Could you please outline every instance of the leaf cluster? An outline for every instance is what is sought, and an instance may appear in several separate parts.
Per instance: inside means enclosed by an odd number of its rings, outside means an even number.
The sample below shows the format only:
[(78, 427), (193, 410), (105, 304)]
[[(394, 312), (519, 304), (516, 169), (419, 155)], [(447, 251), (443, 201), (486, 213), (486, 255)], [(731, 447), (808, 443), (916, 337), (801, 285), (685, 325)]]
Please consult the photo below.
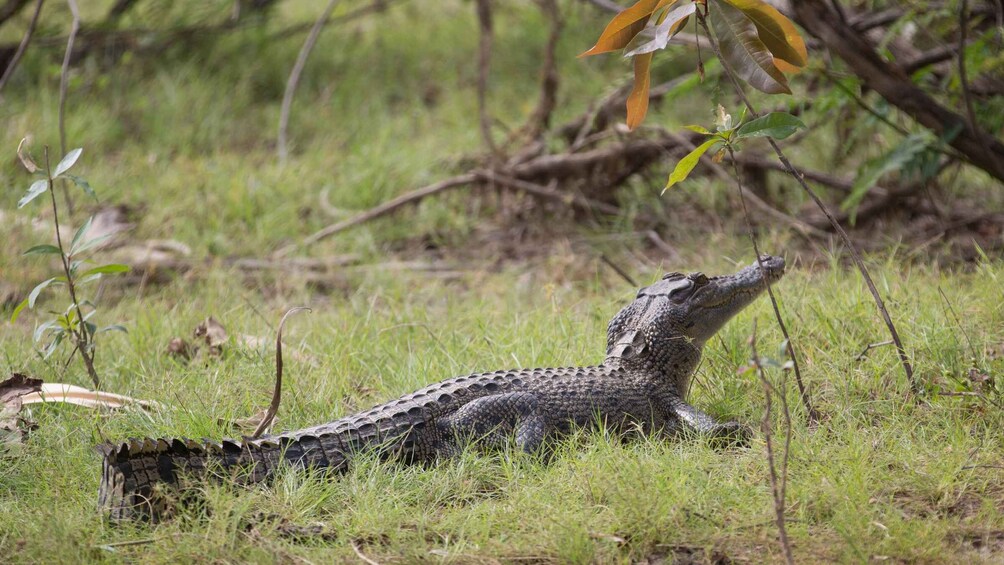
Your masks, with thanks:
[(627, 101), (627, 124), (632, 130), (643, 121), (648, 109), (651, 64), (654, 53), (667, 47), (694, 15), (702, 22), (709, 20), (723, 56), (742, 79), (755, 88), (770, 94), (791, 93), (785, 74), (795, 72), (807, 64), (807, 53), (804, 41), (792, 22), (773, 7), (761, 0), (640, 0), (633, 5), (617, 14), (605, 28), (594, 46), (580, 56), (586, 56), (620, 50), (634, 60), (634, 86)]

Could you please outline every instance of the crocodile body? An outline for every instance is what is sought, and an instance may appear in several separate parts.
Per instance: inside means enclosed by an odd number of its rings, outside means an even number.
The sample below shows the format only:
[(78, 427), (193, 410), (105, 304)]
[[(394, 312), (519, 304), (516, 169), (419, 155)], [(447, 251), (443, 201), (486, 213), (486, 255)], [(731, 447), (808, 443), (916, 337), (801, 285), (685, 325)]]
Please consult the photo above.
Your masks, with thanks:
[(98, 446), (104, 458), (99, 501), (113, 520), (158, 515), (158, 485), (176, 485), (183, 476), (229, 473), (234, 480), (252, 483), (266, 480), (282, 463), (338, 471), (346, 468), (355, 452), (378, 449), (382, 456), (408, 462), (428, 462), (452, 457), (472, 440), (491, 447), (513, 439), (522, 450), (536, 452), (546, 440), (577, 428), (603, 423), (608, 429), (670, 435), (689, 430), (711, 435), (736, 436), (746, 429), (733, 422), (721, 424), (684, 401), (705, 341), (764, 289), (764, 279), (777, 280), (784, 272), (784, 259), (764, 255), (759, 261), (732, 275), (709, 278), (700, 273), (671, 273), (645, 289), (609, 323), (605, 362), (596, 366), (513, 370), (471, 374), (442, 381), (368, 410), (311, 428), (243, 440), (199, 441), (184, 439), (145, 439)]

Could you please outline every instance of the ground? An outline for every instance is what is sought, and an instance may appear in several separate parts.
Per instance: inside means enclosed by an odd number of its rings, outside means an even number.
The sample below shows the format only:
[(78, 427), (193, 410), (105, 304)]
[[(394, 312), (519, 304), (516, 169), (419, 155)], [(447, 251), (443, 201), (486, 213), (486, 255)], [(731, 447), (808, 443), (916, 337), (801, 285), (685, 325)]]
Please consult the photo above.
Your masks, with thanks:
[[(641, 286), (668, 270), (728, 272), (754, 258), (741, 226), (669, 230), (678, 257), (660, 256), (631, 231), (630, 220), (575, 226), (565, 217), (550, 230), (517, 230), (499, 201), (458, 192), (296, 252), (315, 259), (352, 258), (318, 272), (251, 272), (233, 265), (233, 258), (261, 258), (333, 221), (318, 204), (320, 193), (336, 208), (360, 210), (450, 173), (459, 157), (480, 144), (475, 120), (473, 10), (468, 2), (406, 4), (379, 21), (328, 30), (310, 63), (293, 112), (293, 158), (280, 167), (272, 144), (282, 86), (300, 41), (267, 45), (254, 31), (225, 38), (213, 49), (169, 49), (156, 67), (139, 57), (120, 60), (111, 74), (82, 67), (72, 75), (67, 124), (68, 144), (85, 148), (76, 170), (96, 187), (99, 203), (79, 195), (71, 226), (105, 206), (124, 206), (130, 240), (169, 239), (186, 244), (193, 267), (176, 275), (94, 285), (100, 323), (121, 323), (130, 331), (101, 335), (96, 357), (103, 389), (163, 403), (163, 410), (101, 413), (73, 406), (32, 407), (38, 429), (0, 462), (0, 553), (15, 562), (109, 561), (176, 562), (329, 562), (368, 558), (377, 562), (780, 562), (762, 430), (747, 448), (717, 449), (701, 440), (622, 442), (591, 429), (563, 443), (548, 462), (509, 451), (493, 455), (471, 453), (437, 466), (402, 467), (365, 459), (340, 478), (286, 471), (271, 485), (249, 489), (206, 483), (202, 500), (163, 525), (108, 525), (95, 506), (101, 460), (92, 447), (103, 439), (148, 436), (220, 437), (237, 433), (230, 424), (267, 406), (273, 382), (273, 349), (240, 337), (271, 339), (282, 311), (301, 304), (313, 308), (287, 324), (285, 391), (277, 428), (292, 429), (324, 422), (454, 375), (502, 368), (590, 364), (603, 359), (605, 324), (637, 290), (598, 257), (608, 256)], [(1004, 417), (997, 388), (1004, 366), (1003, 263), (995, 256), (946, 267), (916, 248), (889, 248), (866, 258), (927, 394), (914, 397), (892, 347), (865, 348), (888, 337), (867, 290), (839, 247), (806, 251), (796, 237), (779, 229), (761, 233), (763, 249), (786, 256), (790, 272), (776, 287), (805, 380), (824, 420), (810, 428), (787, 375), (793, 425), (785, 513), (796, 561), (999, 562), (1004, 556)], [(18, 139), (28, 134), (37, 158), (44, 143), (56, 148), (58, 80), (49, 57), (30, 54), (4, 94), (0, 213), (0, 292), (13, 296), (4, 313), (56, 266), (18, 251), (50, 239), (51, 216), (42, 205), (14, 208), (30, 180), (13, 158)], [(714, 415), (759, 426), (765, 404), (762, 387), (748, 366), (754, 320), (761, 354), (783, 362), (780, 334), (764, 298), (728, 325), (708, 347), (689, 400)], [(562, 47), (563, 113), (570, 117), (627, 71), (617, 60), (582, 63), (573, 58), (602, 26), (602, 19), (576, 2)], [(47, 308), (63, 308), (64, 296), (51, 293), (14, 324), (0, 324), (2, 367), (55, 382), (90, 384), (77, 358), (64, 367), (66, 351), (45, 362), (35, 353), (31, 334)], [(544, 26), (529, 2), (502, 8), (494, 67), (501, 77), (534, 77)], [(169, 355), (168, 344), (213, 315), (231, 336), (219, 357), (203, 354), (188, 361)], [(533, 107), (534, 81), (497, 80), (491, 98), (501, 120), (516, 124)], [(670, 196), (711, 209), (727, 204), (728, 189), (702, 179)], [(662, 106), (653, 118), (677, 124), (695, 99)], [(513, 233), (522, 234), (533, 249), (509, 253)], [(636, 208), (659, 201), (638, 182)], [(778, 441), (784, 429), (776, 404), (770, 428)], [(407, 27), (410, 41), (397, 40), (385, 30)], [(442, 10), (441, 18), (421, 18), (431, 4)], [(787, 374), (768, 366), (775, 383)]]

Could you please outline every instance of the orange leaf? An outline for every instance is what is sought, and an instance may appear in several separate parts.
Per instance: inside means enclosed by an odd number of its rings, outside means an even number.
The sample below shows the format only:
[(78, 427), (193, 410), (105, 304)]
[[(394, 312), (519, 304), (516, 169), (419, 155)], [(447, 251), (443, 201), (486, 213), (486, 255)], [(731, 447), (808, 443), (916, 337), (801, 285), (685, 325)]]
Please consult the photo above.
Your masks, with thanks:
[(654, 53), (649, 53), (634, 56), (634, 83), (633, 88), (627, 100), (627, 126), (632, 130), (642, 123), (647, 113), (649, 103), (650, 69), (651, 63)]
[(578, 56), (581, 57), (599, 54), (622, 49), (639, 33), (644, 29), (652, 13), (665, 4), (666, 0), (639, 0), (637, 3), (617, 14), (606, 27), (595, 45), (587, 51)]
[(760, 0), (723, 0), (743, 12), (755, 25), (759, 38), (765, 45), (775, 58), (782, 60), (796, 67), (804, 67), (807, 62), (807, 52), (803, 39), (791, 21), (772, 6)]

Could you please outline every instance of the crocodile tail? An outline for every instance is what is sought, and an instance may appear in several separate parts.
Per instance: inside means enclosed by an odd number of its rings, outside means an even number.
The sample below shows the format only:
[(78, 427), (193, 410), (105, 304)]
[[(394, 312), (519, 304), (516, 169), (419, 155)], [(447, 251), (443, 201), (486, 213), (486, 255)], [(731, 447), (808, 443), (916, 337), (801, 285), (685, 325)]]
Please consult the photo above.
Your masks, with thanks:
[(96, 447), (103, 457), (102, 475), (99, 492), (99, 505), (113, 522), (138, 518), (156, 521), (170, 512), (169, 498), (163, 496), (165, 489), (177, 488), (185, 478), (200, 479), (207, 476), (228, 476), (241, 483), (250, 484), (264, 481), (273, 474), (282, 461), (304, 467), (342, 469), (348, 460), (342, 450), (335, 448), (332, 436), (326, 435), (319, 437), (311, 435), (270, 437), (245, 441), (225, 440), (218, 442), (209, 440), (197, 441), (189, 439), (133, 439), (117, 444), (105, 443)]

